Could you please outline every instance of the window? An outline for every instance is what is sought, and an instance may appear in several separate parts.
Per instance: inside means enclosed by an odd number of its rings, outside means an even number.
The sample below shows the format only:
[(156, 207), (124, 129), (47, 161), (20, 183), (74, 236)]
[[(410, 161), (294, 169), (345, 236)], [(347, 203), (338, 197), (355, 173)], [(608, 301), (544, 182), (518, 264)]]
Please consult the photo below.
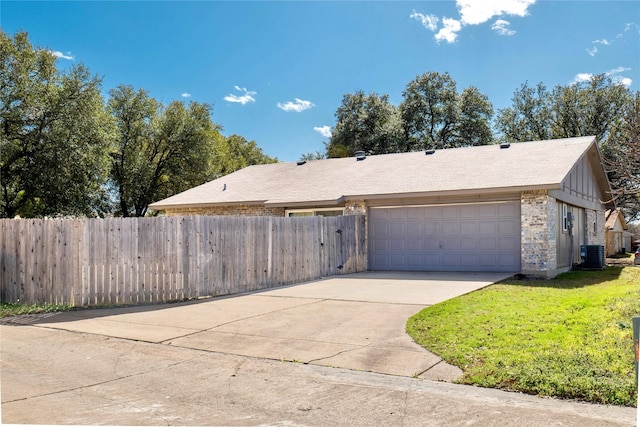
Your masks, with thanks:
[(562, 206), (562, 223), (563, 231), (568, 231), (569, 225), (568, 213), (568, 209), (567, 205), (563, 203)]
[(287, 217), (295, 217), (318, 216), (323, 216), (327, 217), (332, 216), (340, 216), (344, 215), (344, 209), (342, 208), (337, 209), (333, 208), (328, 208), (326, 209), (289, 210), (285, 213)]

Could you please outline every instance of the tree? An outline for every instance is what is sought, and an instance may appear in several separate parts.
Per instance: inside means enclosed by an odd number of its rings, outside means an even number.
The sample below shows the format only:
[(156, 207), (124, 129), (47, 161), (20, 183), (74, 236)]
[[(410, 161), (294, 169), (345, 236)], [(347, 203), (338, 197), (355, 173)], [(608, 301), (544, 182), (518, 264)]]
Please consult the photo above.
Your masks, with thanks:
[(149, 96), (147, 92), (140, 89), (136, 91), (130, 86), (122, 85), (110, 91), (109, 108), (117, 124), (116, 150), (112, 153), (112, 163), (110, 184), (117, 203), (117, 213), (123, 216), (144, 216), (150, 203), (203, 183), (212, 178), (213, 158), (220, 137), (219, 132), (220, 127), (212, 122), (210, 115), (210, 105), (194, 102), (186, 106), (182, 101), (174, 101), (165, 107)]
[(217, 153), (214, 165), (214, 177), (220, 177), (251, 165), (277, 163), (278, 159), (265, 154), (255, 141), (249, 141), (242, 136), (233, 134), (221, 140), (217, 147)]
[(610, 130), (611, 134), (606, 143), (602, 146), (605, 159), (605, 164), (613, 190), (613, 196), (616, 203), (623, 211), (627, 220), (640, 219), (640, 91), (637, 91), (624, 106), (622, 110), (621, 120), (613, 123)]
[(541, 82), (533, 89), (525, 82), (514, 94), (511, 107), (499, 110), (496, 126), (506, 141), (515, 142), (595, 135), (599, 141), (606, 141), (615, 122), (621, 119), (624, 106), (630, 100), (628, 89), (612, 80), (610, 76), (603, 74), (591, 77), (589, 80), (564, 86), (558, 85), (550, 93)]
[(315, 152), (309, 152), (300, 156), (299, 161), (310, 161), (327, 159), (328, 155), (326, 151), (319, 151), (319, 150)]
[(82, 65), (76, 65), (66, 72), (57, 69), (55, 56), (47, 49), (32, 46), (25, 32), (16, 33), (13, 38), (0, 31), (0, 126), (2, 130), (0, 144), (0, 217), (27, 216), (76, 215), (94, 215), (102, 213), (105, 197), (103, 186), (108, 176), (112, 123), (106, 113), (101, 95), (101, 81)]
[(535, 87), (531, 87), (525, 82), (514, 94), (512, 98), (512, 107), (498, 110), (496, 125), (497, 129), (503, 134), (503, 138), (508, 142), (515, 142), (539, 140), (546, 140), (552, 137), (552, 116), (551, 98), (549, 93), (544, 85), (540, 83)]
[(436, 149), (488, 144), (493, 139), (489, 123), (493, 115), (493, 108), (486, 95), (481, 94), (477, 88), (471, 87), (464, 90), (462, 94), (458, 94), (456, 83), (448, 73), (429, 72), (417, 77), (408, 84), (403, 94), (404, 99), (400, 106), (401, 117), (405, 136), (404, 145), (401, 151), (411, 151), (432, 148)]
[(513, 142), (595, 135), (599, 142), (616, 204), (622, 208), (628, 218), (638, 217), (640, 213), (640, 201), (637, 194), (640, 190), (638, 126), (638, 104), (637, 93), (634, 97), (626, 87), (614, 81), (607, 74), (600, 74), (582, 82), (556, 86), (550, 93), (541, 82), (533, 89), (525, 83), (514, 94), (512, 107), (499, 110), (497, 121), (497, 127), (506, 141)]
[(378, 154), (394, 152), (398, 152), (398, 146), (402, 138), (402, 130), (398, 110), (389, 102), (388, 95), (380, 95), (373, 93), (367, 95), (362, 91), (357, 91), (353, 94), (348, 94), (344, 96), (341, 104), (335, 114), (337, 121), (327, 148), (328, 157), (344, 157), (353, 155), (357, 151), (363, 151)]

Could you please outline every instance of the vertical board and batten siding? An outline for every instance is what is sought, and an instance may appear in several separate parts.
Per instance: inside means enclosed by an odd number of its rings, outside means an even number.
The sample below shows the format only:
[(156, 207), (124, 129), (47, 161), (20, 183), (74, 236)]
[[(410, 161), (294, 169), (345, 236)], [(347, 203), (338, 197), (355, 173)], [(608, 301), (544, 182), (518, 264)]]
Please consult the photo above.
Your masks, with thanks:
[(83, 306), (107, 304), (145, 304), (247, 292), (329, 276), (367, 270), (363, 216), (286, 218), (268, 217), (172, 216), (171, 217), (50, 220), (0, 220), (0, 295), (3, 302), (68, 304)]

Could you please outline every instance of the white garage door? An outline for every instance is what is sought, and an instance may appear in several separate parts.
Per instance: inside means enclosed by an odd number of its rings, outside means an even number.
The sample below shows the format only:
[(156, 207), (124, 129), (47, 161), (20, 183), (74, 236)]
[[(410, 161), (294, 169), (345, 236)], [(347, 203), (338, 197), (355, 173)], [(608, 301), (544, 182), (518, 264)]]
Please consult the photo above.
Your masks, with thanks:
[(371, 208), (369, 214), (369, 268), (373, 270), (457, 271), (481, 271), (514, 272), (520, 271), (520, 202), (511, 202), (392, 208)]

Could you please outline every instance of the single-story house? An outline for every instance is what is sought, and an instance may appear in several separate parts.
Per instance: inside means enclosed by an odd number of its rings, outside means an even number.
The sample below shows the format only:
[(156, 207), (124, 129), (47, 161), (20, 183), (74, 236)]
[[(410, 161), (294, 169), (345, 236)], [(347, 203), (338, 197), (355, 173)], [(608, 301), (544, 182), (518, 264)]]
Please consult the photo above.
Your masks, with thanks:
[(498, 271), (552, 277), (580, 262), (580, 245), (605, 245), (605, 210), (612, 207), (609, 184), (595, 136), (563, 139), (367, 156), (360, 152), (355, 157), (251, 166), (150, 205), (151, 209), (163, 211), (168, 215), (260, 215), (279, 216), (340, 215), (361, 214), (366, 216), (368, 263), (369, 270)]
[(632, 239), (633, 233), (629, 232), (624, 216), (620, 209), (610, 209), (605, 212), (606, 221), (605, 225), (606, 235), (606, 241), (605, 248), (606, 256), (610, 256), (619, 253), (630, 251), (632, 246)]

